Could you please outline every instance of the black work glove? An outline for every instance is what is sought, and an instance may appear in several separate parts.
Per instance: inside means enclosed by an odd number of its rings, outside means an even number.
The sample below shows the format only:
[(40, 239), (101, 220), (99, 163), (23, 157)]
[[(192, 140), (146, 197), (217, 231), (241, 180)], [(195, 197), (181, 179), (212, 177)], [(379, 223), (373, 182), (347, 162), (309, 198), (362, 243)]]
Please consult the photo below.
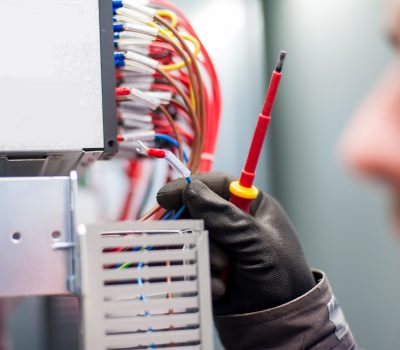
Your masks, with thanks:
[[(214, 305), (214, 312), (217, 316), (256, 312), (282, 305), (306, 293), (316, 285), (297, 236), (287, 216), (277, 201), (265, 193), (261, 193), (253, 204), (251, 215), (244, 213), (229, 202), (229, 185), (234, 179), (220, 173), (212, 173), (193, 177), (193, 182), (188, 186), (183, 179), (168, 184), (159, 191), (157, 198), (162, 207), (169, 210), (180, 208), (183, 204), (187, 205), (190, 217), (194, 219), (203, 219), (210, 235), (211, 255), (212, 285)], [(228, 275), (224, 273), (229, 265)]]

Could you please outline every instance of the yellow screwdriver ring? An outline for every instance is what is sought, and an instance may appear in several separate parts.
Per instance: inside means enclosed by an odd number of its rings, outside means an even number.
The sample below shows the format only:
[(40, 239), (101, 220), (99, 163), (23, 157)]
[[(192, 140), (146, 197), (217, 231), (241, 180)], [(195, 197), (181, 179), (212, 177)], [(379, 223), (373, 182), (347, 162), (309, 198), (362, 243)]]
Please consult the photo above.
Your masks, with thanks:
[(245, 199), (252, 200), (256, 199), (258, 197), (259, 191), (256, 187), (248, 188), (241, 185), (240, 185), (239, 181), (236, 181), (231, 183), (230, 188), (230, 193), (236, 196), (237, 197)]

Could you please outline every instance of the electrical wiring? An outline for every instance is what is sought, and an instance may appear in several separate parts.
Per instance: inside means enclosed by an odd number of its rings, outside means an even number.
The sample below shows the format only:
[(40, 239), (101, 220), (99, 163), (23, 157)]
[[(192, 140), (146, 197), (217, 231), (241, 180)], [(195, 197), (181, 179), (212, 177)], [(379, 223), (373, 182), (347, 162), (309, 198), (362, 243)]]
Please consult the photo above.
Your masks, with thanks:
[(168, 212), (163, 218), (164, 221), (168, 220), (174, 216), (174, 211), (172, 210)]
[[(186, 179), (188, 185), (192, 181), (191, 174), (200, 171), (210, 171), (220, 122), (221, 106), (220, 87), (214, 67), (203, 45), (187, 19), (183, 14), (166, 5), (147, 6), (141, 1), (131, 0), (113, 1), (115, 12), (115, 58), (117, 87), (116, 94), (120, 127), (118, 140), (132, 171), (127, 173), (131, 185), (127, 198), (124, 219), (131, 219), (129, 205), (138, 193), (151, 192), (138, 188), (140, 183), (143, 157), (164, 159), (170, 166), (166, 181), (178, 176)], [(186, 210), (186, 205), (169, 212), (157, 206), (143, 216), (139, 221), (156, 220), (179, 220)], [(147, 265), (141, 262), (135, 263), (127, 261), (113, 267), (120, 270), (129, 269), (143, 270)], [(152, 247), (134, 247), (133, 252), (140, 254), (150, 251)], [(135, 283), (140, 287), (148, 282), (139, 276)], [(135, 297), (144, 302), (152, 296), (141, 294)], [(172, 276), (167, 276), (166, 283), (172, 283)], [(173, 299), (173, 293), (167, 293), (166, 298)], [(149, 348), (159, 348), (154, 343)], [(166, 262), (165, 267), (171, 266), (171, 262)], [(169, 310), (169, 314), (173, 314), (175, 310)], [(151, 315), (146, 310), (144, 316)], [(148, 333), (154, 332), (150, 327)]]
[[(194, 74), (190, 64), (192, 62), (190, 57), (188, 58), (185, 53), (173, 40), (166, 36), (160, 35), (160, 39), (171, 45), (179, 54), (179, 56), (184, 60), (180, 63), (176, 63), (169, 65), (165, 65), (161, 67), (162, 70), (167, 71), (173, 71), (178, 70), (185, 67), (188, 69), (189, 79), (191, 84), (189, 88), (191, 101), (195, 109), (199, 100), (200, 96), (196, 95), (195, 89)], [(195, 54), (198, 54), (199, 51), (196, 48)], [(184, 36), (181, 37), (184, 38)]]
[[(194, 45), (194, 49), (193, 54), (196, 58), (200, 52), (201, 46), (200, 48), (200, 44), (197, 40), (197, 39), (192, 36), (183, 34), (182, 38), (190, 42)], [(188, 64), (183, 61), (181, 62), (162, 66), (161, 68), (165, 71), (172, 71), (179, 70), (183, 68), (188, 67)], [(161, 37), (165, 39), (163, 40), (169, 40), (168, 36), (163, 36)], [(188, 62), (191, 63), (191, 59), (188, 59)]]
[[(198, 85), (191, 86), (194, 89), (198, 89), (199, 97), (199, 104), (200, 102), (199, 109), (200, 119), (202, 122), (202, 129), (205, 129), (204, 106), (204, 93), (202, 80), (202, 76), (199, 69), (198, 64), (196, 60), (183, 37), (179, 33), (176, 29), (169, 25), (165, 20), (160, 17), (156, 15), (155, 20), (164, 26), (171, 31), (181, 44), (183, 49), (187, 52), (191, 60), (192, 60), (193, 68), (198, 79)], [(188, 68), (191, 65), (187, 65)]]
[(159, 16), (165, 18), (163, 17), (168, 17), (166, 18), (170, 19), (170, 23), (172, 27), (176, 28), (178, 24), (178, 17), (173, 11), (167, 10), (157, 10), (156, 13)]
[(187, 208), (186, 206), (182, 206), (176, 213), (173, 217), (172, 220), (178, 220), (182, 215)]
[[(144, 155), (151, 157), (166, 159), (169, 164), (181, 177), (185, 178), (187, 183), (189, 184), (192, 182), (191, 175), (191, 171), (173, 155), (170, 151), (166, 151), (162, 149), (148, 148), (143, 143), (139, 141), (138, 143), (139, 147), (137, 148), (138, 152)], [(186, 206), (183, 206), (174, 214), (170, 212), (164, 216), (164, 220), (169, 219), (172, 215), (172, 220), (178, 220), (182, 215), (186, 209)]]
[(139, 141), (138, 142), (137, 152), (145, 156), (157, 158), (161, 159), (165, 159), (171, 167), (173, 169), (182, 177), (186, 179), (187, 183), (192, 183), (191, 176), (191, 170), (179, 159), (174, 155), (171, 151), (163, 149), (151, 148), (147, 147), (143, 142)]
[(184, 14), (179, 8), (164, 0), (152, 0), (153, 4), (167, 8), (177, 13), (180, 21), (179, 25), (183, 27), (189, 33), (197, 38), (202, 46), (202, 50), (201, 54), (203, 58), (201, 62), (211, 78), (212, 95), (213, 97), (209, 106), (209, 111), (207, 114), (208, 118), (208, 122), (215, 122), (215, 128), (207, 128), (206, 131), (210, 131), (208, 139), (211, 140), (205, 144), (206, 151), (204, 152), (206, 156), (200, 167), (200, 171), (209, 171), (212, 166), (212, 161), (210, 161), (208, 155), (214, 153), (215, 151), (216, 140), (219, 127), (219, 116), (221, 113), (221, 92), (217, 74), (207, 51), (188, 20)]
[(162, 112), (166, 117), (169, 123), (170, 123), (174, 133), (178, 144), (179, 156), (182, 161), (184, 159), (183, 152), (183, 146), (181, 134), (179, 133), (176, 125), (172, 117), (166, 108), (162, 106), (160, 106), (160, 109)]
[[(113, 0), (114, 16), (116, 79), (118, 83), (116, 94), (119, 110), (118, 114), (120, 129), (118, 138), (121, 148), (120, 156), (130, 162), (140, 164), (144, 149), (135, 150), (137, 141), (142, 140), (152, 146), (166, 147), (159, 153), (165, 155), (165, 159), (175, 159), (192, 173), (211, 171), (212, 167), (221, 113), (221, 94), (218, 78), (213, 64), (204, 46), (185, 15), (176, 7), (164, 0), (143, 1), (131, 0)], [(141, 217), (141, 221), (161, 219), (166, 220), (180, 218), (185, 209), (181, 208), (169, 213), (157, 206)], [(126, 172), (131, 183), (121, 218), (128, 219), (129, 205), (139, 190), (134, 184), (138, 182), (140, 166), (136, 172)], [(173, 169), (169, 171), (168, 179), (174, 178)]]
[[(156, 134), (155, 137), (156, 140), (161, 140), (166, 141), (175, 146), (175, 147), (179, 147), (179, 145), (178, 141), (167, 135), (160, 134)], [(183, 157), (186, 163), (190, 160), (189, 159), (185, 151), (183, 151)]]

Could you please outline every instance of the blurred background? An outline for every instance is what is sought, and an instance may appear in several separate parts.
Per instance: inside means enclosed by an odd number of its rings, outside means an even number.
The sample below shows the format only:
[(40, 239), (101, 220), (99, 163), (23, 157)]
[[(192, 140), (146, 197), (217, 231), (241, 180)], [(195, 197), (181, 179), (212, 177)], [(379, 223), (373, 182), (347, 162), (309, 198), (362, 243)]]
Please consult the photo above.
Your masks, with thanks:
[[(216, 169), (239, 175), (244, 160), (255, 121), (262, 105), (270, 72), (273, 68), (280, 48), (289, 52), (283, 85), (275, 111), (270, 137), (258, 176), (258, 186), (272, 193), (282, 202), (298, 231), (312, 266), (326, 271), (359, 344), (367, 349), (391, 350), (397, 347), (400, 328), (400, 305), (398, 298), (400, 288), (398, 250), (390, 232), (386, 199), (381, 190), (347, 173), (336, 156), (337, 141), (351, 114), (393, 57), (385, 36), (386, 1), (378, 0), (304, 0), (300, 1), (284, 0), (175, 0), (174, 2), (188, 13), (215, 62), (223, 86), (224, 114), (217, 154)], [(77, 325), (72, 321), (77, 316), (77, 301), (73, 299), (29, 299), (20, 304), (10, 324), (16, 350), (73, 349), (77, 339)], [(81, 189), (82, 222), (95, 220), (98, 214), (92, 205), (96, 200), (87, 189)], [(116, 194), (125, 183), (117, 183), (118, 174), (114, 174), (113, 190)], [(110, 167), (106, 164), (100, 164), (93, 170), (94, 178), (98, 170)]]

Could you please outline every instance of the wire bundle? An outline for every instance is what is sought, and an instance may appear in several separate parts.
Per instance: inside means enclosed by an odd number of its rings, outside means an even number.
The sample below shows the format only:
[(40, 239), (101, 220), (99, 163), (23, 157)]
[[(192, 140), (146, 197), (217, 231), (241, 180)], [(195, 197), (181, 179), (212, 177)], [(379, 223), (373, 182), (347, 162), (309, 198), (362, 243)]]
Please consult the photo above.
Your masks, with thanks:
[[(193, 173), (211, 171), (221, 115), (221, 94), (217, 75), (209, 55), (186, 17), (180, 10), (164, 0), (113, 0), (114, 18), (116, 75), (118, 83), (116, 93), (119, 109), (118, 115), (120, 128), (120, 155), (130, 161), (128, 174), (131, 185), (120, 219), (136, 219), (129, 216), (129, 204), (135, 196), (135, 184), (140, 176), (143, 160), (136, 150), (137, 142), (142, 141), (160, 148), (169, 148)], [(176, 213), (166, 213), (157, 206), (144, 216), (143, 220), (176, 217), (182, 209)], [(165, 181), (169, 181), (173, 176), (171, 169)]]

